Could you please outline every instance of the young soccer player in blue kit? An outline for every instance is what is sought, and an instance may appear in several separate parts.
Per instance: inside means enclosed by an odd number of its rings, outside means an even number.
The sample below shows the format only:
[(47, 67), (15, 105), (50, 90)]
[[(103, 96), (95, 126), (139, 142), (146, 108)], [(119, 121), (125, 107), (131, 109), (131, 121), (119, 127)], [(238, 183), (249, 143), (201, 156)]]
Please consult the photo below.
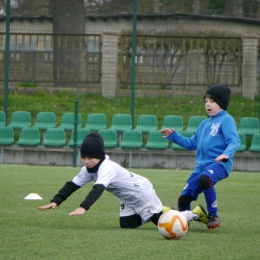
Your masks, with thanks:
[[(52, 199), (50, 204), (38, 207), (42, 210), (49, 209), (54, 209), (64, 201), (74, 192), (85, 185), (94, 182), (93, 188), (86, 197), (79, 207), (69, 214), (69, 216), (83, 215), (95, 203), (105, 190), (113, 194), (119, 199), (120, 205), (120, 228), (136, 228), (150, 221), (157, 225), (160, 216), (165, 212), (171, 210), (171, 208), (163, 205), (156, 193), (151, 182), (146, 178), (137, 174), (128, 171), (118, 164), (112, 161), (105, 155), (104, 142), (100, 134), (95, 131), (86, 136), (82, 143), (80, 150), (82, 159), (85, 165), (77, 175), (72, 180), (67, 182)], [(195, 213), (191, 211), (184, 211), (183, 213), (188, 221), (197, 220), (195, 221), (204, 221), (207, 215), (203, 212)]]
[[(234, 155), (240, 144), (240, 140), (238, 136), (236, 124), (232, 116), (228, 114), (227, 110), (230, 99), (231, 90), (227, 85), (219, 84), (211, 87), (207, 90), (204, 96), (205, 108), (209, 118), (204, 120), (191, 138), (186, 138), (173, 129), (163, 129), (162, 132), (164, 135), (163, 137), (168, 139), (177, 144), (180, 145), (189, 150), (196, 150), (196, 165), (192, 173), (187, 181), (181, 194), (178, 200), (178, 209), (181, 211), (190, 210), (190, 205), (192, 201), (197, 200), (199, 194), (204, 192), (208, 213), (208, 229), (212, 229), (220, 227), (220, 220), (217, 213), (218, 209), (216, 192), (214, 187), (216, 183), (228, 177), (231, 171), (233, 163)], [(192, 212), (197, 213), (205, 211), (202, 206), (197, 206)]]

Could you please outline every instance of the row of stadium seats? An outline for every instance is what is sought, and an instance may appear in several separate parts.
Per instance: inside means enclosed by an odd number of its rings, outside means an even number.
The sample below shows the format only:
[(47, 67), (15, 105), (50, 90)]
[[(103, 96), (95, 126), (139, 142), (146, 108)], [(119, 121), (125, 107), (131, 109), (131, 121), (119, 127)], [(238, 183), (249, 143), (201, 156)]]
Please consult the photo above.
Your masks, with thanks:
[[(183, 118), (178, 115), (165, 115), (161, 128), (159, 128), (157, 117), (154, 115), (145, 114), (138, 117), (137, 123), (134, 129), (139, 130), (143, 133), (147, 133), (153, 130), (157, 130), (165, 128), (170, 128), (174, 127), (177, 131), (185, 131), (194, 133), (199, 125), (207, 117), (203, 116), (191, 116), (188, 121), (187, 128), (184, 130)], [(98, 131), (102, 129), (113, 129), (119, 132), (124, 132), (122, 131), (133, 129), (132, 118), (130, 114), (115, 114), (112, 119), (111, 126), (108, 128), (106, 115), (101, 113), (91, 113), (87, 116), (85, 125), (83, 127), (81, 114), (78, 114), (78, 128), (87, 129), (91, 131)], [(35, 123), (33, 126), (45, 131), (49, 128), (62, 128), (67, 131), (72, 131), (74, 128), (74, 113), (63, 113), (61, 120), (61, 124), (57, 127), (56, 116), (53, 112), (38, 112)], [(240, 121), (238, 128), (238, 133), (243, 133), (247, 136), (251, 136), (255, 133), (260, 133), (260, 126), (259, 119), (254, 117), (243, 117)], [(14, 111), (12, 114), (9, 126), (15, 129), (32, 126), (30, 113), (25, 111)], [(0, 111), (0, 126), (5, 126), (6, 120), (4, 111)]]
[[(49, 128), (56, 128), (54, 127), (62, 128), (67, 131), (70, 131), (74, 129), (74, 113), (63, 113), (61, 120), (61, 124), (57, 127), (56, 119), (56, 115), (52, 112), (39, 112), (36, 117), (35, 123), (33, 126), (38, 128), (41, 130), (46, 130)], [(85, 126), (82, 125), (82, 118), (81, 114), (78, 114), (78, 128), (87, 129), (91, 131), (97, 131), (108, 128), (107, 119), (106, 115), (101, 113), (92, 113), (87, 116)], [(133, 128), (132, 118), (130, 114), (115, 114), (112, 119), (111, 125), (109, 128), (116, 130), (118, 132), (122, 132)], [(9, 126), (15, 129), (20, 129), (24, 127), (32, 126), (31, 121), (31, 116), (29, 112), (23, 111), (16, 111), (12, 113), (12, 114)], [(156, 115), (149, 115), (140, 115), (137, 122), (136, 129), (144, 133), (147, 133), (152, 130), (158, 130), (158, 121)], [(171, 127), (175, 127), (179, 131), (184, 131), (183, 119), (181, 116), (173, 115), (166, 115), (163, 121), (162, 128)], [(189, 121), (186, 131), (194, 132), (202, 120), (203, 120), (207, 117), (201, 116), (192, 116)], [(4, 112), (2, 110), (0, 116), (0, 125), (4, 126), (6, 121)]]
[[(16, 144), (20, 146), (40, 146), (38, 145), (59, 147), (66, 146), (74, 147), (74, 138), (76, 137), (76, 146), (80, 146), (85, 136), (90, 133), (90, 129), (78, 129), (76, 136), (73, 129), (71, 133), (69, 142), (66, 143), (66, 133), (64, 129), (60, 128), (48, 128), (44, 136), (44, 139), (41, 143), (40, 132), (39, 128), (33, 127), (26, 127), (22, 128), (19, 137), (19, 139), (15, 144), (14, 139), (14, 131), (12, 127), (8, 126), (2, 126), (0, 129), (0, 145), (11, 145)], [(170, 148), (176, 150), (184, 150), (184, 148), (163, 138), (160, 130), (153, 130), (148, 133), (146, 144), (141, 131), (135, 129), (122, 131), (122, 136), (118, 137), (117, 131), (113, 129), (102, 129), (98, 131), (104, 139), (105, 147), (108, 148), (115, 148), (117, 147), (138, 149), (142, 148), (153, 149), (165, 149)], [(256, 152), (260, 152), (260, 133), (255, 133), (252, 138), (251, 144), (247, 151)], [(238, 152), (246, 151), (246, 135), (242, 133), (239, 133), (241, 143)], [(191, 137), (193, 134), (192, 132), (182, 131), (181, 134), (187, 137)]]

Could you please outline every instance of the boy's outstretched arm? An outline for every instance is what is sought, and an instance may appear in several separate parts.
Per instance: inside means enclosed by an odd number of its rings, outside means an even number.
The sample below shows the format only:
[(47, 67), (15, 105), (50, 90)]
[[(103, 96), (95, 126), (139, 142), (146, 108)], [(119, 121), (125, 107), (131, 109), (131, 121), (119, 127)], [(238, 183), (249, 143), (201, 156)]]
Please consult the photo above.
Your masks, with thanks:
[(69, 215), (69, 216), (82, 215), (88, 210), (91, 206), (102, 194), (105, 189), (105, 186), (101, 184), (95, 184), (92, 189), (87, 196), (85, 200), (81, 203), (80, 207), (76, 209), (72, 212)]
[(58, 194), (55, 195), (53, 199), (52, 199), (50, 204), (38, 207), (38, 208), (42, 210), (47, 209), (53, 209), (60, 205), (63, 201), (67, 199), (70, 195), (78, 189), (81, 187), (77, 185), (71, 181), (69, 181), (59, 190)]

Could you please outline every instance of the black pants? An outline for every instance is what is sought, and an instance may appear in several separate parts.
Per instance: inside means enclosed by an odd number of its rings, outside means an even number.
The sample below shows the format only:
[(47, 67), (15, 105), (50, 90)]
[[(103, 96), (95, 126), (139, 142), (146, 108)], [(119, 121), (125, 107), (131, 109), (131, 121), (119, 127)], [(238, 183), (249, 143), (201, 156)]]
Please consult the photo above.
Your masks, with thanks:
[[(141, 215), (135, 214), (134, 215), (128, 216), (120, 217), (120, 227), (123, 228), (134, 228), (138, 227), (142, 225), (142, 220), (140, 216)], [(158, 225), (158, 221), (160, 217), (163, 213), (164, 212), (160, 212), (153, 215), (150, 219), (156, 226)]]

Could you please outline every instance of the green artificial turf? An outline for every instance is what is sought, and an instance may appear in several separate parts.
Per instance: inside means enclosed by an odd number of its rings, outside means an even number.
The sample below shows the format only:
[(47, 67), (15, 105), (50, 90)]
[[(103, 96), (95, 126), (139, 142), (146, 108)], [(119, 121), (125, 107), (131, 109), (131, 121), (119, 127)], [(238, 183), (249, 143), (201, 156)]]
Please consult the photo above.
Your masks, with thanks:
[[(196, 222), (192, 222), (188, 231), (182, 239), (174, 241), (164, 239), (153, 224), (149, 223), (137, 229), (119, 229), (119, 204), (117, 198), (105, 191), (101, 197), (83, 216), (69, 217), (68, 214), (79, 206), (91, 188), (92, 184), (82, 188), (75, 193), (56, 209), (41, 211), (38, 206), (48, 204), (50, 200), (65, 183), (70, 180), (79, 172), (80, 168), (24, 166), (0, 165), (1, 193), (0, 238), (0, 259), (6, 260), (15, 259), (68, 259), (115, 260), (132, 259), (136, 260), (155, 259), (187, 259), (191, 260), (200, 259), (219, 259), (227, 260), (258, 259), (260, 255), (260, 237), (259, 192), (260, 174), (247, 172), (232, 172), (229, 178), (217, 184), (216, 189), (218, 197), (219, 215), (223, 225), (218, 229), (208, 230), (204, 224)], [(131, 170), (148, 178), (152, 181), (159, 197), (165, 205), (176, 207), (176, 202), (190, 171), (138, 169)], [(44, 200), (23, 200), (29, 193), (38, 193)], [(200, 203), (205, 206), (204, 197), (200, 195), (199, 200), (192, 203), (193, 208)]]

